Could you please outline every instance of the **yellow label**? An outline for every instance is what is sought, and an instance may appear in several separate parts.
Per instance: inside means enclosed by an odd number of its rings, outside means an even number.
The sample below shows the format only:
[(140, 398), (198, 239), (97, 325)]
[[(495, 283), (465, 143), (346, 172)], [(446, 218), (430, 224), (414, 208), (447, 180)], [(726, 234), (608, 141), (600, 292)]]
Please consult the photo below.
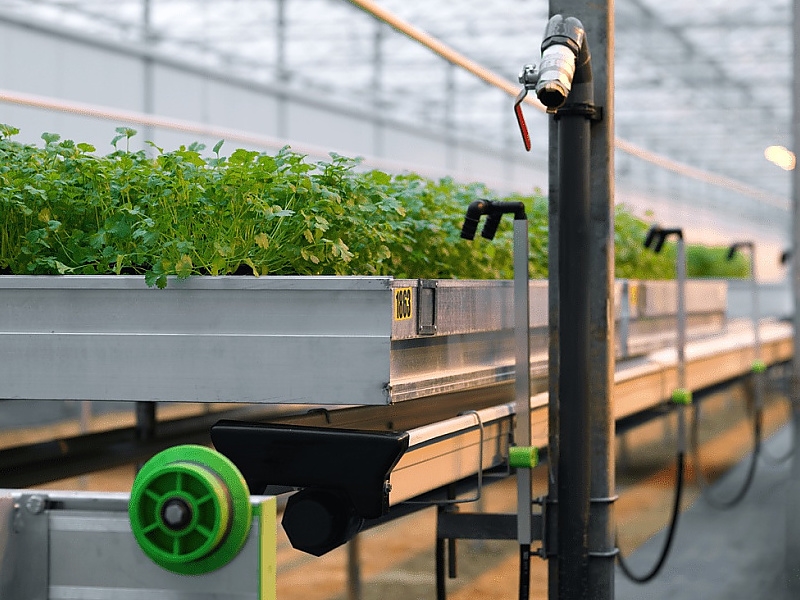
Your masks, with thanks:
[(634, 307), (638, 307), (639, 295), (639, 287), (638, 283), (634, 283), (630, 282), (628, 287), (629, 297), (629, 306)]
[(397, 321), (411, 319), (413, 313), (412, 308), (413, 288), (409, 287), (399, 288), (394, 290), (394, 320)]

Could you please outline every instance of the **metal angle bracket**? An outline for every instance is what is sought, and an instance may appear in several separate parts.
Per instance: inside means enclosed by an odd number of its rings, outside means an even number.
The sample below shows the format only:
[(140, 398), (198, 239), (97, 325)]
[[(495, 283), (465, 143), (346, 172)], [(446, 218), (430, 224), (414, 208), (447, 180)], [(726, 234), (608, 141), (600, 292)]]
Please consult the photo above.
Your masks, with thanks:
[(0, 598), (24, 598), (30, 600), (47, 600), (49, 592), (49, 536), (48, 497), (43, 494), (25, 494), (16, 499), (9, 495), (0, 497)]

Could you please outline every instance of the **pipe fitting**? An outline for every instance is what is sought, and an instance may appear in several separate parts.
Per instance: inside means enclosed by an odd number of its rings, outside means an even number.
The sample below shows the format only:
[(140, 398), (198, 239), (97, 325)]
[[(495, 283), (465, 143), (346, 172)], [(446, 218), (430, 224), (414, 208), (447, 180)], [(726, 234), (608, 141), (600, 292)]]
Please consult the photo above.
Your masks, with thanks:
[[(564, 105), (576, 78), (576, 72), (579, 68), (588, 67), (590, 58), (584, 28), (580, 20), (574, 17), (565, 17), (561, 15), (554, 15), (548, 22), (542, 44), (542, 57), (538, 70), (538, 78), (535, 89), (537, 96), (550, 112)], [(585, 73), (578, 81), (586, 79)], [(588, 79), (592, 79), (590, 70)]]

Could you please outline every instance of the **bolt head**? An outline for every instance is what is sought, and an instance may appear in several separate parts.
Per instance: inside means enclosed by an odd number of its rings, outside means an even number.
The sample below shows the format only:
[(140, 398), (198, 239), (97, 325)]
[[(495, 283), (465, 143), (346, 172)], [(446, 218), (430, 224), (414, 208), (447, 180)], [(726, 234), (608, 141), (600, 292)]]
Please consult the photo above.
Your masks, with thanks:
[(46, 504), (46, 500), (44, 496), (38, 495), (33, 495), (28, 498), (26, 502), (26, 508), (31, 514), (38, 515), (44, 512)]
[(174, 531), (180, 531), (189, 525), (192, 519), (192, 510), (190, 506), (184, 499), (175, 497), (170, 499), (165, 502), (161, 512), (161, 516), (164, 523), (168, 528)]

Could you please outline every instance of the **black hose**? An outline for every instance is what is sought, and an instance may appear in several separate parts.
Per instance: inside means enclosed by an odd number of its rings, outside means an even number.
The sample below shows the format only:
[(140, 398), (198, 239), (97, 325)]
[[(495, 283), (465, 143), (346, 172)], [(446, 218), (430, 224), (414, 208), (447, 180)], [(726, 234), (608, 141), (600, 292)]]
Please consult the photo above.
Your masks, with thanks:
[(778, 467), (782, 465), (794, 455), (795, 447), (797, 442), (798, 434), (794, 426), (794, 419), (791, 417), (794, 410), (793, 402), (789, 399), (790, 413), (790, 421), (792, 428), (792, 440), (785, 454), (777, 455), (772, 454), (768, 449), (768, 446), (762, 445), (760, 451), (760, 455), (764, 463), (772, 467)]
[(652, 568), (648, 572), (643, 575), (638, 575), (633, 572), (630, 567), (626, 564), (626, 560), (621, 553), (617, 553), (617, 561), (624, 575), (629, 579), (635, 583), (644, 584), (656, 577), (663, 567), (669, 554), (679, 519), (684, 480), (684, 454), (682, 451), (677, 454), (676, 463), (676, 481), (674, 501), (672, 511), (671, 519), (669, 524), (665, 541), (658, 559)]
[(797, 437), (797, 433), (795, 431), (791, 443), (785, 454), (775, 456), (767, 450), (767, 446), (762, 446), (760, 450), (760, 455), (762, 459), (768, 466), (775, 467), (780, 466), (794, 456), (795, 445)]
[(756, 408), (753, 419), (753, 448), (747, 473), (742, 486), (735, 495), (728, 499), (722, 500), (714, 497), (710, 490), (709, 482), (705, 477), (700, 464), (698, 434), (699, 404), (695, 404), (694, 419), (692, 430), (692, 446), (696, 478), (702, 494), (707, 503), (718, 510), (728, 510), (739, 504), (747, 494), (753, 482), (762, 443), (762, 408)]
[(520, 544), (520, 565), (519, 600), (529, 600), (530, 588), (530, 544)]

